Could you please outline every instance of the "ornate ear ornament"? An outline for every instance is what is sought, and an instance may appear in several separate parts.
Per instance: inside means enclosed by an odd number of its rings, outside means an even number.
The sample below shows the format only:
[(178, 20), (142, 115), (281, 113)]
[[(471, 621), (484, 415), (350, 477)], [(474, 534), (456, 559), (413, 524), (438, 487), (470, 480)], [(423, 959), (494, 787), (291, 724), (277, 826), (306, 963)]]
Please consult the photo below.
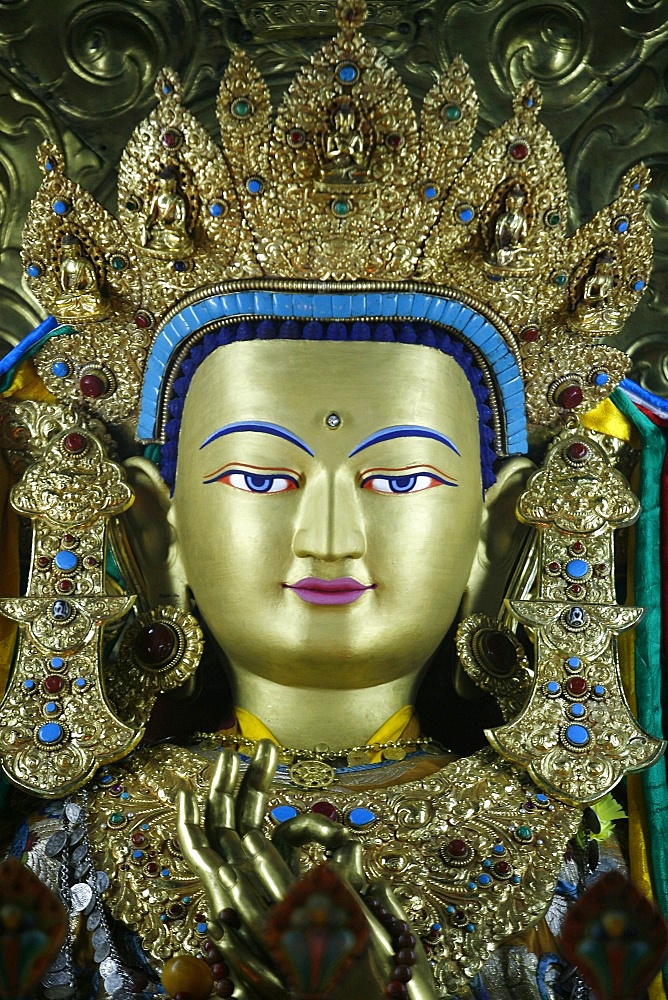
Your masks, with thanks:
[(184, 610), (168, 606), (159, 606), (138, 616), (124, 634), (117, 663), (107, 674), (107, 692), (117, 711), (127, 724), (138, 727), (144, 724), (150, 713), (157, 695), (179, 687), (195, 674), (203, 651), (203, 634), (195, 617)]
[(614, 531), (632, 524), (639, 514), (639, 504), (623, 476), (611, 464), (604, 450), (585, 429), (577, 425), (556, 438), (541, 469), (533, 475), (518, 503), (518, 516), (538, 531), (539, 549), (537, 592), (532, 600), (508, 600), (511, 613), (532, 633), (535, 645), (535, 669), (529, 697), (521, 712), (505, 725), (485, 732), (490, 743), (501, 755), (525, 769), (543, 790), (575, 804), (586, 804), (598, 800), (615, 786), (624, 773), (648, 767), (662, 756), (666, 743), (645, 733), (633, 719), (622, 688), (617, 651), (617, 633), (636, 624), (644, 611), (616, 603), (614, 585)]
[(507, 722), (516, 717), (526, 702), (531, 689), (532, 675), (525, 650), (513, 632), (488, 615), (476, 614), (463, 620), (457, 628), (456, 644), (459, 660), (465, 672), (478, 688), (492, 695), (497, 701)]

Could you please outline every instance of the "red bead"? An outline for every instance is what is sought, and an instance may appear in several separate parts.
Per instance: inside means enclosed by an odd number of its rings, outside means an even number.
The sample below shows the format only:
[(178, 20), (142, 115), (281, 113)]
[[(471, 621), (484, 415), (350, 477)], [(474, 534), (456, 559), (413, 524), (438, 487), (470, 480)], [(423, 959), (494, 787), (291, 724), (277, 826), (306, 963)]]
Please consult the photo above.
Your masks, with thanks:
[(556, 573), (560, 571), (561, 567), (560, 563), (553, 561), (548, 564), (548, 570), (552, 573)]
[(95, 557), (89, 556), (84, 558), (84, 562), (85, 566), (90, 567), (97, 565), (97, 560)]
[(607, 564), (603, 563), (599, 563), (594, 565), (593, 569), (595, 574), (599, 576), (605, 574), (607, 570)]
[(408, 993), (407, 988), (405, 984), (399, 981), (393, 980), (388, 985), (386, 989), (386, 996), (394, 998), (408, 998)]
[(37, 562), (38, 567), (44, 569), (49, 567), (51, 560), (47, 557), (41, 556), (43, 557), (38, 557)]
[(509, 148), (509, 154), (515, 161), (522, 161), (528, 156), (529, 152), (528, 146), (522, 142), (514, 142)]
[(589, 447), (583, 442), (576, 441), (570, 444), (566, 450), (567, 457), (573, 461), (578, 462), (585, 460), (589, 454)]
[(182, 917), (185, 913), (185, 909), (183, 905), (179, 903), (176, 903), (169, 906), (167, 912), (168, 916), (174, 919)]
[(211, 966), (211, 972), (215, 980), (220, 980), (228, 977), (229, 973), (229, 967), (223, 962), (218, 962)]
[(67, 451), (73, 454), (81, 453), (86, 448), (87, 440), (83, 435), (77, 432), (72, 432), (67, 434), (64, 440), (64, 446)]
[(151, 318), (147, 313), (143, 312), (137, 312), (134, 317), (134, 321), (136, 326), (141, 329), (145, 329), (149, 327), (151, 323)]
[(164, 622), (153, 622), (141, 628), (134, 642), (133, 651), (139, 661), (150, 666), (158, 666), (167, 662), (173, 654), (177, 644), (177, 637), (173, 629)]
[(494, 872), (501, 876), (506, 876), (510, 874), (511, 870), (511, 866), (508, 862), (504, 861), (500, 861), (493, 866)]
[(156, 874), (159, 870), (159, 866), (156, 862), (151, 862), (147, 864), (145, 869), (147, 873), (151, 875)]
[(179, 144), (180, 138), (179, 134), (174, 131), (168, 130), (162, 135), (161, 140), (162, 143), (166, 148), (173, 149)]
[(55, 675), (50, 675), (44, 679), (44, 689), (50, 694), (56, 694), (63, 688), (63, 682), (62, 678)]
[(410, 981), (412, 978), (412, 971), (410, 967), (406, 965), (400, 964), (395, 967), (392, 973), (392, 979), (396, 981), (405, 983)]
[(579, 541), (575, 541), (571, 546), (571, 552), (578, 555), (584, 553), (585, 547), (583, 543)]
[(409, 933), (403, 933), (398, 936), (396, 940), (397, 944), (397, 950), (401, 950), (405, 948), (412, 949), (416, 946), (416, 938), (412, 933), (408, 932)]
[(229, 907), (221, 910), (219, 914), (219, 921), (229, 927), (236, 928), (240, 927), (240, 919), (238, 913), (234, 908)]
[(290, 141), (293, 146), (299, 146), (303, 144), (305, 140), (305, 135), (303, 131), (296, 129), (290, 134)]
[(566, 688), (569, 694), (579, 696), (586, 692), (588, 687), (587, 682), (583, 677), (577, 676), (569, 678), (566, 683)]
[(87, 398), (96, 399), (102, 396), (107, 392), (108, 388), (106, 381), (101, 376), (94, 374), (87, 374), (82, 377), (79, 384), (82, 395)]
[(398, 964), (405, 966), (415, 965), (416, 960), (416, 956), (413, 949), (400, 949), (397, 953), (395, 957)]
[(337, 821), (338, 813), (336, 807), (332, 804), (326, 801), (320, 801), (311, 806), (311, 812), (324, 816), (333, 821)]
[(230, 979), (224, 978), (214, 983), (214, 990), (217, 996), (225, 998), (232, 997), (234, 992), (234, 984)]
[(386, 144), (389, 148), (396, 149), (400, 148), (403, 144), (403, 136), (397, 133), (392, 133), (387, 136), (385, 140)]
[(68, 548), (72, 547), (77, 544), (78, 540), (77, 537), (67, 532), (62, 538), (62, 543)]
[(528, 327), (521, 331), (520, 336), (522, 341), (527, 343), (534, 342), (539, 339), (540, 335), (539, 329), (535, 327)]
[(145, 844), (146, 838), (144, 834), (139, 832), (137, 832), (132, 835), (132, 843), (136, 846), (140, 846)]
[(581, 585), (577, 584), (572, 584), (567, 588), (570, 596), (577, 597), (581, 596), (584, 591), (584, 589)]
[(60, 592), (67, 593), (71, 592), (74, 588), (74, 585), (72, 581), (68, 579), (61, 579), (58, 584), (58, 589)]
[(565, 409), (574, 409), (583, 401), (584, 395), (582, 388), (576, 384), (567, 384), (558, 390), (555, 396), (555, 400), (559, 406)]
[(464, 840), (456, 838), (449, 842), (446, 849), (452, 858), (464, 858), (468, 853), (469, 849), (467, 844)]

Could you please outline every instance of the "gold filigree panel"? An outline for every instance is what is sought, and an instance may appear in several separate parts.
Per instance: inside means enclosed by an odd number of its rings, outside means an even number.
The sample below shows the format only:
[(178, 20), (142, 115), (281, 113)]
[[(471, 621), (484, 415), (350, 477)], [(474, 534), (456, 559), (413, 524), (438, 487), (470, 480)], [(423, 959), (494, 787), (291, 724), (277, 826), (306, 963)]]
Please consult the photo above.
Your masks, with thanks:
[[(64, 148), (69, 173), (112, 209), (116, 164), (135, 124), (151, 110), (153, 80), (162, 66), (171, 64), (182, 77), (186, 103), (215, 136), (215, 93), (233, 46), (243, 46), (268, 81), (274, 106), (300, 63), (332, 33), (335, 0), (152, 0), (150, 5), (134, 0), (62, 0), (58, 5), (42, 0), (16, 0), (0, 6), (0, 338), (5, 347), (17, 342), (42, 315), (21, 279), (19, 252), (22, 227), (40, 178), (33, 156), (40, 139), (48, 138)], [(555, 135), (566, 157), (574, 223), (580, 223), (613, 198), (623, 172), (643, 159), (653, 171), (647, 202), (655, 241), (654, 279), (617, 345), (633, 353), (636, 377), (651, 390), (668, 394), (668, 348), (664, 325), (668, 308), (668, 141), (668, 0), (609, 0), (605, 5), (582, 0), (370, 0), (366, 36), (397, 65), (413, 99), (420, 101), (446, 63), (459, 52), (469, 65), (481, 99), (480, 133), (509, 115), (511, 87), (533, 75), (544, 92), (542, 121)]]

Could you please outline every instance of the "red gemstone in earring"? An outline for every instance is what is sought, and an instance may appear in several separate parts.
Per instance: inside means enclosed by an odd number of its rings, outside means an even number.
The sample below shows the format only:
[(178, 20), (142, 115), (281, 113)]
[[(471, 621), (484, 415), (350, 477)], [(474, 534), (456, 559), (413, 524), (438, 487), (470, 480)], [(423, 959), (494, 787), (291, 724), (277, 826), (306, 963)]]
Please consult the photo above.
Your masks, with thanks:
[(141, 627), (134, 642), (133, 650), (136, 657), (140, 662), (148, 666), (155, 667), (163, 665), (169, 661), (177, 647), (178, 640), (175, 631), (170, 626), (163, 622), (154, 622)]

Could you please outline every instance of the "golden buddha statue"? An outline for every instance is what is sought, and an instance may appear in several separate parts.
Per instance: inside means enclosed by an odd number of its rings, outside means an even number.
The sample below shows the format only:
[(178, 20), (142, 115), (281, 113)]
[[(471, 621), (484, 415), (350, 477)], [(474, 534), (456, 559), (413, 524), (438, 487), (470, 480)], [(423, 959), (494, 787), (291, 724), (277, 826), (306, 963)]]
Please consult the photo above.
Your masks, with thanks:
[(186, 201), (179, 188), (177, 172), (174, 167), (167, 166), (161, 170), (157, 179), (157, 187), (149, 203), (142, 227), (142, 245), (153, 251), (174, 256), (188, 256), (192, 251), (192, 243), (188, 230), (188, 211)]
[(95, 268), (91, 260), (83, 251), (82, 244), (78, 238), (70, 234), (63, 237), (62, 244), (62, 254), (59, 271), (61, 293), (53, 306), (64, 320), (77, 319), (82, 315), (92, 319), (102, 318), (108, 312), (108, 302), (103, 298)]
[(494, 242), (492, 258), (496, 263), (502, 266), (511, 266), (521, 255), (526, 254), (525, 242), (528, 234), (528, 223), (525, 212), (526, 193), (521, 187), (516, 186), (507, 193), (504, 204), (504, 209), (497, 218), (494, 227)]
[[(16, 650), (0, 717), (0, 758), (9, 781), (47, 804), (21, 826), (27, 863), (68, 902), (73, 932), (43, 984), (47, 1000), (89, 992), (99, 972), (99, 996), (189, 998), (406, 997), (418, 1000), (554, 996), (547, 970), (560, 965), (543, 938), (526, 939), (547, 912), (551, 929), (560, 923), (554, 893), (568, 843), (581, 827), (583, 808), (602, 799), (625, 773), (656, 762), (664, 744), (637, 727), (621, 689), (616, 634), (636, 622), (640, 612), (615, 601), (613, 533), (638, 517), (637, 501), (614, 464), (614, 448), (583, 416), (605, 400), (627, 371), (624, 355), (567, 330), (569, 282), (594, 245), (608, 241), (624, 262), (631, 251), (608, 223), (625, 212), (634, 241), (628, 270), (649, 267), (649, 239), (640, 199), (647, 175), (638, 167), (579, 242), (559, 230), (535, 282), (508, 272), (509, 291), (488, 280), (479, 229), (501, 183), (523, 176), (517, 149), (501, 164), (495, 151), (504, 144), (544, 150), (542, 204), (565, 204), (554, 148), (537, 123), (539, 91), (529, 84), (516, 96), (513, 118), (457, 167), (443, 152), (454, 120), (473, 133), (474, 96), (456, 66), (427, 99), (451, 108), (456, 80), (461, 117), (430, 114), (421, 133), (409, 117), (389, 144), (380, 132), (383, 109), (406, 107), (403, 86), (360, 33), (364, 3), (339, 3), (339, 34), (295, 82), (274, 126), (244, 120), (262, 101), (253, 94), (239, 111), (237, 77), (256, 79), (238, 53), (220, 88), (226, 158), (214, 185), (204, 140), (183, 107), (176, 75), (166, 70), (157, 81), (158, 108), (129, 140), (121, 183), (148, 192), (166, 124), (192, 136), (178, 147), (209, 211), (205, 241), (190, 236), (193, 268), (174, 274), (152, 252), (159, 219), (147, 223), (147, 242), (133, 250), (143, 281), (116, 299), (107, 343), (95, 342), (82, 312), (74, 330), (50, 325), (37, 332), (33, 394), (7, 388), (2, 437), (17, 477), (10, 503), (34, 524), (27, 596), (0, 599), (2, 615), (16, 624)], [(355, 105), (360, 73), (382, 65), (385, 91), (363, 97), (377, 157), (395, 157), (383, 218), (375, 190), (322, 202), (318, 123), (308, 132), (314, 105), (330, 87)], [(51, 168), (34, 203), (25, 252), (49, 260), (50, 207), (58, 194), (76, 218), (79, 192), (60, 169)], [(370, 279), (378, 247), (361, 240), (361, 260), (338, 260), (332, 238), (350, 223), (355, 233), (384, 231), (402, 247), (396, 267), (415, 267), (392, 282)], [(323, 272), (304, 279), (301, 257), (283, 250), (315, 236), (323, 246)], [(457, 687), (468, 697), (491, 691), (500, 707), (457, 697), (451, 677), (454, 624), (460, 620)], [(553, 438), (538, 472), (527, 458), (529, 429)], [(79, 378), (98, 364), (106, 393), (82, 399)], [(466, 713), (487, 735), (456, 747), (457, 719)], [(171, 739), (179, 720), (198, 710), (206, 731)], [(211, 252), (218, 239), (240, 249), (232, 262)], [(532, 663), (515, 633), (519, 620), (533, 639)], [(395, 193), (408, 205), (403, 221), (393, 209)], [(132, 317), (145, 340), (128, 342)], [(102, 229), (122, 226), (99, 209)], [(631, 311), (638, 291), (628, 287), (623, 307)], [(89, 938), (93, 960), (75, 961)], [(396, 159), (422, 142), (423, 156)], [(130, 420), (147, 455), (129, 440)], [(177, 244), (188, 232), (176, 213)], [(292, 225), (297, 202), (305, 222)]]

